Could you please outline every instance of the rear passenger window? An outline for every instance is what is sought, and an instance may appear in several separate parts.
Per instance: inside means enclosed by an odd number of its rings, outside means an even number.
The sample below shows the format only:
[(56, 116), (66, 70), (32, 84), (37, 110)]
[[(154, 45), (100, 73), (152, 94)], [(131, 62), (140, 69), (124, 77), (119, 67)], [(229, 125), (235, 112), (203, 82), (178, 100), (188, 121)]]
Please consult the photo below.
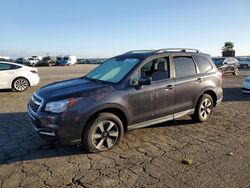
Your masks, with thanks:
[(3, 70), (1, 71), (6, 70), (8, 70), (21, 68), (21, 66), (15, 65), (14, 64), (0, 63), (0, 71)]
[(204, 73), (207, 72), (212, 69), (212, 65), (211, 64), (207, 58), (202, 56), (194, 56), (194, 58), (200, 71), (200, 73)]
[(1, 63), (0, 66), (0, 70), (10, 70), (11, 69), (11, 65), (9, 64)]
[(196, 68), (193, 60), (192, 57), (186, 57), (180, 56), (182, 57), (174, 57), (173, 60), (174, 58), (174, 62), (176, 78), (178, 78), (194, 75), (196, 74)]

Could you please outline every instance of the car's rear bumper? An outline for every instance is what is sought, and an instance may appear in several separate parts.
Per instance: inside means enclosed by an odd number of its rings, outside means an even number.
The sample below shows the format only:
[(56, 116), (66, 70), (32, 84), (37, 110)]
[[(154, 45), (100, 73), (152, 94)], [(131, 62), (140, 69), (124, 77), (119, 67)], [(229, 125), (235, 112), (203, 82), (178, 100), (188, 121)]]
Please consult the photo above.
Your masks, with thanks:
[(35, 75), (37, 76), (32, 76), (32, 78), (30, 80), (30, 86), (34, 86), (38, 84), (39, 84), (40, 80), (40, 79), (39, 75)]

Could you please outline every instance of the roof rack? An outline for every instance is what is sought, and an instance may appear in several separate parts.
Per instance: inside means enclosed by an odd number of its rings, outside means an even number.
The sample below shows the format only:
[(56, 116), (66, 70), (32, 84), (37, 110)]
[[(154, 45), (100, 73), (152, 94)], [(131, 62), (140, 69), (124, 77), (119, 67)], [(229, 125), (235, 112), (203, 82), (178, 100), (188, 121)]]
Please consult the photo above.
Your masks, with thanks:
[(165, 49), (160, 49), (155, 51), (154, 53), (159, 53), (172, 51), (179, 52), (192, 52), (201, 53), (201, 51), (197, 49), (187, 48), (163, 48)]
[(154, 50), (131, 50), (133, 51), (129, 51), (123, 54), (130, 54), (143, 53), (153, 53), (156, 51)]

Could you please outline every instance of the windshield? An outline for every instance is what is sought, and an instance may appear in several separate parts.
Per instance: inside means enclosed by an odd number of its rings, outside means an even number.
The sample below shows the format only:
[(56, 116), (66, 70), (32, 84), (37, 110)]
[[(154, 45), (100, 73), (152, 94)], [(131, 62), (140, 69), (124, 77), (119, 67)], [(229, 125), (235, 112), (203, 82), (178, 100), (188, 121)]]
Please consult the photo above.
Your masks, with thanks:
[(224, 59), (213, 59), (213, 62), (217, 65), (219, 65), (223, 63)]
[(113, 58), (106, 61), (88, 74), (86, 76), (87, 78), (99, 80), (104, 81), (113, 82), (111, 83), (116, 83), (122, 80), (135, 65), (140, 61), (139, 59), (123, 58), (124, 59), (118, 58)]

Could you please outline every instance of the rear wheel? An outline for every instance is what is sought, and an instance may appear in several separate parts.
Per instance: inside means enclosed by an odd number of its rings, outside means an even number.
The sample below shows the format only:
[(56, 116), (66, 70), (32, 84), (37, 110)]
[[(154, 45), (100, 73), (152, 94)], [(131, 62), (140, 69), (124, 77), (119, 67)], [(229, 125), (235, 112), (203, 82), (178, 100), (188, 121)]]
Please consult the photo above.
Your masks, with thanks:
[(86, 128), (84, 132), (83, 133), (83, 139), (82, 137), (84, 149), (85, 148), (88, 152), (97, 152), (104, 151), (108, 150), (112, 148), (120, 142), (123, 135), (124, 130), (123, 129), (123, 125), (121, 121), (116, 115), (109, 113), (99, 113), (97, 117), (88, 123)]
[(23, 78), (18, 78), (14, 80), (12, 86), (12, 88), (16, 91), (20, 92), (24, 91), (29, 87), (29, 83), (27, 79)]
[(203, 94), (205, 95), (202, 95), (197, 104), (195, 109), (195, 113), (191, 116), (194, 121), (197, 122), (202, 122), (207, 121), (207, 120), (212, 112), (213, 108), (213, 100), (211, 96), (207, 94)]
[(247, 69), (248, 67), (247, 63), (246, 65), (245, 63), (243, 66), (244, 69)]

